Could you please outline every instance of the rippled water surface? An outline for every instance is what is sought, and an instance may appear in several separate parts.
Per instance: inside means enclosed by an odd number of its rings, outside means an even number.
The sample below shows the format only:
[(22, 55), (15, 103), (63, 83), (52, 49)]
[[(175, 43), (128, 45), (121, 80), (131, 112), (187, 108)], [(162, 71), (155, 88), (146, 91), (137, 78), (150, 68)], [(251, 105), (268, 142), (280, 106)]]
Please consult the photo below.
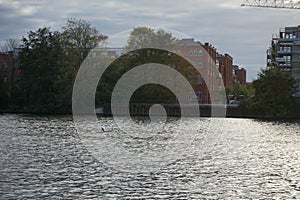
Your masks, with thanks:
[[(141, 133), (141, 137), (135, 133), (133, 138), (126, 137), (112, 122), (111, 118), (100, 118), (100, 124), (105, 124), (110, 131), (100, 136), (101, 141), (105, 141), (105, 151), (96, 153), (101, 154), (100, 159), (82, 142), (82, 138), (77, 132), (71, 116), (50, 116), (0, 115), (0, 199), (43, 199), (47, 198), (70, 199), (113, 199), (134, 198), (165, 199), (169, 198), (188, 199), (271, 199), (300, 199), (300, 122), (272, 122), (247, 119), (218, 119), (224, 123), (222, 127), (214, 127), (215, 140), (202, 140), (203, 129), (209, 125), (211, 121), (207, 118), (191, 119), (186, 123), (175, 120), (169, 120), (163, 132), (147, 137)], [(162, 164), (148, 171), (141, 171), (133, 170), (136, 166), (126, 167), (126, 160), (132, 165), (132, 157), (125, 158), (128, 154), (124, 153), (122, 157), (125, 168), (121, 167), (118, 156), (113, 157), (116, 147), (116, 143), (123, 146), (124, 150), (133, 149), (137, 152), (147, 149), (157, 153), (138, 159), (151, 164), (154, 157), (161, 158), (172, 158), (170, 163), (162, 160)], [(186, 134), (195, 135), (184, 149), (181, 137), (172, 137), (176, 135)], [(168, 149), (166, 156), (161, 156), (159, 149)], [(141, 126), (148, 128), (144, 122), (140, 121)], [(207, 150), (207, 142), (211, 148)]]

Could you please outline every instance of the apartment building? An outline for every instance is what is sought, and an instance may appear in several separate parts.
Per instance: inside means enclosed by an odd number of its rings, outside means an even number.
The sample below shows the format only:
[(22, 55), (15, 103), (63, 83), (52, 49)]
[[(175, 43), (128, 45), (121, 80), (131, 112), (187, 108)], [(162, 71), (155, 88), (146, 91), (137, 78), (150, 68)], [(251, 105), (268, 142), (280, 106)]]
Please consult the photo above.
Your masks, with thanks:
[(235, 84), (239, 84), (245, 86), (246, 84), (246, 69), (242, 68), (241, 68), (237, 65), (233, 65), (234, 75), (234, 82)]
[(234, 77), (233, 62), (233, 58), (228, 54), (220, 54), (218, 53), (216, 58), (218, 63), (219, 72), (221, 73), (224, 84), (224, 86), (232, 86), (234, 82)]
[(192, 38), (182, 39), (177, 41), (177, 53), (188, 60), (199, 70), (201, 75), (197, 79), (197, 81), (191, 83), (197, 97), (196, 101), (203, 104), (208, 104), (215, 100), (213, 98), (214, 94), (212, 94), (216, 89), (216, 87), (220, 78), (218, 70), (216, 67), (216, 48), (211, 45), (212, 44), (207, 43), (203, 44), (197, 41)]
[(297, 88), (293, 95), (300, 97), (300, 25), (292, 27), (286, 27), (279, 30), (279, 34), (272, 37), (271, 46), (267, 51), (267, 67), (276, 67), (282, 70), (291, 72), (291, 74), (297, 81), (296, 86)]

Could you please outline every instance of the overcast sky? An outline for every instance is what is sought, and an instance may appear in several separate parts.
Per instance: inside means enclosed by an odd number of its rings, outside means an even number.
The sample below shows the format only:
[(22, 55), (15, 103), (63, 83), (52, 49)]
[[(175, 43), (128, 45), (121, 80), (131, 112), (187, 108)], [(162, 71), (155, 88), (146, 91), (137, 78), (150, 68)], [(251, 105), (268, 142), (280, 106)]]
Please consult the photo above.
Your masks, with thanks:
[(202, 43), (208, 42), (215, 46), (220, 53), (229, 53), (234, 59), (234, 63), (247, 69), (247, 80), (250, 81), (255, 78), (260, 68), (265, 66), (266, 60), (266, 52), (273, 34), (278, 33), (279, 28), (287, 26), (295, 26), (299, 24), (300, 14), (300, 10), (258, 8), (240, 7), (242, 0), (228, 0), (224, 1), (218, 0), (140, 0), (111, 0), (107, 1), (101, 0), (88, 0), (90, 1), (74, 0), (70, 1), (64, 0), (57, 1), (53, 0), (18, 0), (0, 0), (0, 41), (10, 38), (20, 38), (23, 36), (27, 36), (27, 32), (45, 26), (50, 27), (54, 30), (60, 30), (61, 26), (65, 25), (68, 18), (84, 19), (90, 22), (103, 33), (109, 36), (139, 26), (144, 26), (159, 27), (173, 29), (195, 38)]

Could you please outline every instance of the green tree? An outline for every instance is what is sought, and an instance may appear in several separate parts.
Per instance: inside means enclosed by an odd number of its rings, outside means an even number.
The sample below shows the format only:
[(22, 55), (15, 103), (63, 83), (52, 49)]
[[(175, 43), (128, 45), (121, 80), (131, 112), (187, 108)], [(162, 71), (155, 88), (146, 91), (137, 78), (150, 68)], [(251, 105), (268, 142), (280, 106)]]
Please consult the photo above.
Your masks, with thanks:
[(125, 48), (127, 51), (139, 49), (143, 48), (160, 47), (170, 47), (177, 39), (173, 37), (171, 33), (165, 32), (164, 30), (160, 29), (156, 31), (155, 30), (148, 27), (136, 27), (131, 31), (130, 36), (127, 42), (127, 46)]
[(34, 112), (48, 112), (52, 113), (57, 112), (71, 112), (72, 96), (73, 84), (78, 70), (81, 64), (88, 54), (89, 51), (107, 39), (107, 36), (100, 34), (99, 31), (88, 22), (84, 20), (69, 19), (66, 25), (62, 27), (63, 32), (53, 31), (48, 28), (41, 28), (36, 31), (30, 31), (27, 37), (23, 37), (22, 41), (24, 45), (19, 54), (21, 74), (19, 83), (19, 87), (14, 88), (13, 95), (15, 100), (16, 108), (18, 104), (27, 111)]
[(66, 24), (66, 25), (62, 27), (63, 31), (61, 34), (61, 42), (63, 46), (64, 54), (64, 58), (61, 62), (65, 67), (65, 71), (63, 79), (64, 81), (64, 91), (61, 95), (59, 101), (64, 109), (71, 111), (72, 96), (73, 84), (79, 68), (82, 63), (87, 56), (90, 50), (96, 47), (105, 41), (108, 37), (100, 33), (97, 28), (92, 26), (91, 23), (81, 19), (69, 19)]
[(22, 39), (24, 46), (19, 54), (21, 74), (20, 81), (20, 86), (23, 96), (23, 105), (26, 111), (41, 113), (52, 113), (57, 112), (58, 107), (57, 100), (63, 87), (60, 83), (63, 71), (60, 62), (62, 60), (63, 50), (60, 41), (60, 34), (57, 32), (52, 32), (50, 28), (44, 27), (46, 28), (40, 28), (36, 31), (30, 31), (28, 34), (28, 38), (23, 37)]
[(295, 102), (292, 96), (292, 92), (294, 88), (295, 84), (295, 79), (291, 76), (290, 72), (279, 70), (281, 69), (274, 69), (268, 68), (261, 71), (258, 75), (258, 79), (252, 83), (255, 90), (255, 94), (252, 102), (252, 108), (259, 111), (264, 113), (267, 117), (285, 117), (289, 115), (294, 106)]
[(227, 86), (225, 87), (226, 95), (229, 96), (241, 96), (250, 97), (254, 95), (254, 89), (252, 83), (248, 83), (245, 85), (243, 85), (236, 83), (231, 86)]
[[(131, 31), (127, 44), (125, 48), (127, 54), (123, 55), (106, 70), (98, 85), (97, 94), (97, 98), (98, 104), (102, 105), (106, 103), (110, 104), (111, 95), (114, 85), (124, 73), (137, 66), (148, 63), (158, 63), (166, 65), (176, 69), (185, 76), (196, 81), (194, 74), (198, 72), (185, 60), (173, 53), (172, 53), (162, 49), (165, 48), (171, 49), (175, 46), (177, 38), (173, 37), (171, 33), (168, 33), (163, 30), (156, 30), (146, 27), (137, 27)], [(156, 84), (148, 84), (135, 91), (131, 98), (131, 102), (140, 103), (176, 103), (176, 98), (174, 94), (166, 88)], [(144, 74), (145, 78), (150, 74)]]
[(77, 75), (76, 74), (81, 64), (88, 54), (90, 50), (100, 45), (100, 43), (105, 41), (108, 37), (100, 33), (97, 28), (92, 26), (91, 23), (81, 19), (68, 19), (66, 25), (62, 27), (63, 31), (61, 34), (62, 36), (62, 41), (64, 48), (66, 52), (66, 56), (65, 60), (69, 66), (73, 69), (73, 74)]
[(9, 39), (6, 39), (4, 43), (0, 46), (0, 50), (4, 52), (13, 51), (17, 48), (21, 47), (20, 46), (20, 40), (12, 38), (7, 38)]

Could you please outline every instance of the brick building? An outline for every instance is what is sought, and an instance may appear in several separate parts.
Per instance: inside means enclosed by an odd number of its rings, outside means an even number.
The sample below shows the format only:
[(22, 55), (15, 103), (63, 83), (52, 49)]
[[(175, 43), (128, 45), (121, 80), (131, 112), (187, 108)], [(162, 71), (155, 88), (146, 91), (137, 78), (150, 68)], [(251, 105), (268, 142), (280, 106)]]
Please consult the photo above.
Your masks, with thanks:
[(235, 76), (235, 83), (242, 85), (244, 85), (245, 87), (246, 83), (246, 70), (244, 68), (238, 69), (240, 68), (234, 70)]
[(7, 52), (1, 52), (0, 55), (0, 70), (2, 82), (7, 83), (11, 83), (15, 82), (18, 78), (20, 73), (20, 71), (18, 67), (19, 63), (17, 57), (17, 52), (15, 51), (11, 51)]
[(233, 58), (228, 54), (217, 54), (217, 57), (216, 57), (218, 65), (219, 71), (221, 73), (223, 80), (224, 86), (232, 86), (234, 82), (233, 65)]
[(196, 101), (200, 103), (206, 104), (210, 103), (213, 97), (209, 91), (215, 91), (215, 88), (218, 82), (218, 78), (220, 77), (215, 74), (219, 74), (216, 65), (216, 48), (208, 43), (203, 44), (197, 41), (192, 38), (182, 39), (177, 42), (177, 53), (191, 62), (200, 72), (202, 76), (199, 76), (197, 81), (192, 83), (192, 86), (195, 92), (197, 97)]

